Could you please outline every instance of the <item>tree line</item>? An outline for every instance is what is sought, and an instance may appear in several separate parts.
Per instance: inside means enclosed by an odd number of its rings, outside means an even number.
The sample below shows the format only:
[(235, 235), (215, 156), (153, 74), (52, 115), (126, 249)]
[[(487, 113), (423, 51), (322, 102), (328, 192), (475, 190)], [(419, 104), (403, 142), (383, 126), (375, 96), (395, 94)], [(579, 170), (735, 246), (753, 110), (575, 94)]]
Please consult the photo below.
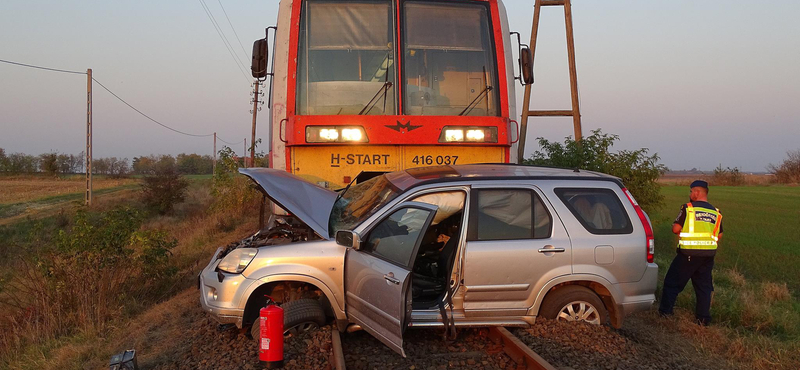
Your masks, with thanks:
[[(160, 168), (170, 167), (175, 169), (181, 174), (213, 174), (213, 158), (209, 155), (205, 155), (181, 153), (176, 156), (168, 155), (153, 155), (134, 157), (132, 161), (127, 158), (108, 157), (102, 158), (94, 158), (92, 162), (92, 173), (117, 177), (122, 177), (134, 174), (139, 175), (153, 174)], [(75, 174), (85, 172), (85, 155), (83, 151), (76, 155), (54, 152), (32, 155), (21, 153), (8, 153), (0, 147), (0, 173), (9, 174), (20, 174), (41, 173), (53, 175)]]

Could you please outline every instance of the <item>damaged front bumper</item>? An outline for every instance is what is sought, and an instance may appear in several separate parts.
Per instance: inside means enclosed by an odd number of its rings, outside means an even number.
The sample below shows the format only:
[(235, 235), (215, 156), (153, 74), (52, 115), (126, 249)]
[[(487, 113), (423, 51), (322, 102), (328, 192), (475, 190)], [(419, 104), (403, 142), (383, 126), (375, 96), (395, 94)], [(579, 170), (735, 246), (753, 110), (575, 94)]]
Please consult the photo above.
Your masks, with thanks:
[(241, 274), (231, 274), (216, 271), (216, 267), (220, 260), (216, 258), (220, 251), (218, 250), (211, 262), (198, 276), (198, 284), (200, 292), (200, 302), (203, 310), (211, 315), (219, 324), (234, 324), (241, 329), (243, 322), (243, 315), (247, 300), (248, 295), (247, 293), (252, 284), (257, 281), (248, 279)]

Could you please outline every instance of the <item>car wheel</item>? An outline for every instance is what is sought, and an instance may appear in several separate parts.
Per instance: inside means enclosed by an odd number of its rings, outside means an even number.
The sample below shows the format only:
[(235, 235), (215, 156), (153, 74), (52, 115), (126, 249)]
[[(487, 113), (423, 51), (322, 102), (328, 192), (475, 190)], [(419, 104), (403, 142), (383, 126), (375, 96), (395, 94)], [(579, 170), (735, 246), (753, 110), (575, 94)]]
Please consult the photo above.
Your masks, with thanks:
[[(318, 300), (305, 298), (285, 303), (280, 306), (284, 311), (284, 336), (295, 335), (315, 330), (326, 324), (327, 320), (324, 310)], [(260, 319), (257, 318), (253, 324), (250, 333), (253, 338), (258, 341), (260, 337)]]
[(571, 322), (581, 321), (596, 325), (605, 324), (608, 318), (608, 313), (601, 299), (591, 290), (582, 286), (568, 286), (557, 289), (546, 296), (539, 311), (541, 316), (548, 319)]

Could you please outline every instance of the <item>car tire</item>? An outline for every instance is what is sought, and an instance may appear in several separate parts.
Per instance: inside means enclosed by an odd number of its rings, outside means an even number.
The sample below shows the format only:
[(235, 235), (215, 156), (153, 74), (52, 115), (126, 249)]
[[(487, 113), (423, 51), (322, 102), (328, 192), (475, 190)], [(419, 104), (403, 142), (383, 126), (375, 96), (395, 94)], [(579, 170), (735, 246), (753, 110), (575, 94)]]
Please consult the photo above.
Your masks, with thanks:
[[(284, 310), (284, 336), (290, 335), (297, 335), (306, 332), (315, 330), (326, 324), (327, 318), (323, 308), (319, 301), (315, 299), (304, 298), (282, 304), (280, 307)], [(250, 331), (251, 337), (258, 341), (260, 337), (260, 320), (258, 317), (253, 324)]]
[(553, 291), (546, 296), (539, 311), (539, 315), (547, 319), (570, 322), (581, 321), (596, 325), (606, 324), (608, 319), (608, 313), (601, 299), (591, 290), (582, 286), (566, 286)]

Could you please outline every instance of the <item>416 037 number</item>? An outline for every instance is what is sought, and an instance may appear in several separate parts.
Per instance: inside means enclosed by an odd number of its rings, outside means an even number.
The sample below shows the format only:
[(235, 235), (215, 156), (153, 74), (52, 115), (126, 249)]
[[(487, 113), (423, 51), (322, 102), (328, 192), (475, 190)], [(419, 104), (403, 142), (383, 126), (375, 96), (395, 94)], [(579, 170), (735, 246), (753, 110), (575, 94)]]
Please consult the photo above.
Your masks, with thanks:
[(439, 156), (428, 155), (426, 156), (414, 156), (411, 162), (417, 165), (457, 165), (458, 156), (449, 156), (451, 155)]

